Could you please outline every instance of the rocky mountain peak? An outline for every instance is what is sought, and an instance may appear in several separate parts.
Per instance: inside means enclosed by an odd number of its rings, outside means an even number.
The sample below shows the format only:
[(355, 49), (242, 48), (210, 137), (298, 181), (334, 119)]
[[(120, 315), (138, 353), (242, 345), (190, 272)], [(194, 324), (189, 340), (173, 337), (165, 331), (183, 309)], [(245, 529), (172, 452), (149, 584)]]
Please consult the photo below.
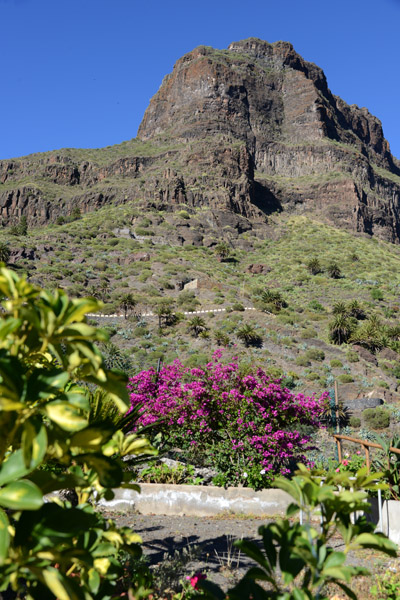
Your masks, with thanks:
[(14, 222), (16, 215), (26, 214), (31, 222), (54, 220), (67, 214), (77, 206), (83, 211), (93, 210), (106, 203), (121, 203), (140, 198), (142, 202), (172, 212), (179, 206), (214, 211), (209, 220), (222, 236), (220, 223), (230, 221), (232, 213), (248, 220), (248, 224), (231, 227), (236, 231), (265, 225), (271, 212), (285, 210), (306, 213), (337, 226), (374, 235), (396, 243), (400, 242), (400, 164), (391, 154), (379, 120), (366, 109), (351, 105), (331, 93), (322, 69), (301, 57), (290, 43), (281, 41), (271, 43), (255, 38), (234, 42), (224, 51), (201, 45), (179, 59), (150, 102), (138, 131), (138, 138), (114, 148), (95, 151), (64, 151), (0, 162), (0, 213), (4, 223)]

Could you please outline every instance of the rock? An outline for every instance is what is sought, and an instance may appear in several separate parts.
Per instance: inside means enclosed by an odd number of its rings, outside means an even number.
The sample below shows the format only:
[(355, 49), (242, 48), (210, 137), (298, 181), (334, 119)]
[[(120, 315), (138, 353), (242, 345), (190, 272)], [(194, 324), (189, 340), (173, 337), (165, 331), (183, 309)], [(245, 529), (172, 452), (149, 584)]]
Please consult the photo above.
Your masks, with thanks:
[(380, 358), (391, 361), (396, 361), (400, 359), (400, 355), (396, 352), (390, 348), (385, 348), (379, 352), (379, 358)]
[(267, 273), (271, 271), (271, 269), (269, 266), (262, 264), (251, 264), (246, 267), (246, 272), (248, 272), (254, 274), (260, 274)]
[(360, 398), (354, 399), (344, 404), (351, 410), (357, 410), (362, 411), (368, 408), (374, 408), (383, 404), (384, 404), (384, 400), (382, 398), (374, 397), (362, 397)]
[(22, 248), (15, 250), (11, 249), (10, 254), (9, 261), (8, 259), (9, 264), (16, 264), (20, 259), (34, 260), (37, 258), (36, 254), (34, 250), (29, 248)]
[(142, 253), (137, 253), (130, 255), (130, 259), (136, 262), (146, 262), (150, 261), (150, 254), (145, 252), (140, 252)]
[(358, 354), (361, 358), (370, 363), (376, 366), (378, 365), (378, 361), (375, 355), (370, 352), (370, 351), (363, 347), (358, 345), (354, 345), (353, 348)]

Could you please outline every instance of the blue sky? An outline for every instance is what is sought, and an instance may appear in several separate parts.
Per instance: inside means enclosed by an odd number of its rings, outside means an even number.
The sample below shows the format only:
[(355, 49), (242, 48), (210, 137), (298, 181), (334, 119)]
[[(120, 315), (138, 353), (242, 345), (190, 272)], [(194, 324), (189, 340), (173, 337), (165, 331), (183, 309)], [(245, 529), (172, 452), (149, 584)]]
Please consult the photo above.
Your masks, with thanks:
[(301, 55), (324, 69), (330, 89), (350, 104), (365, 106), (382, 120), (385, 135), (394, 154), (400, 158), (399, 79), (399, 44), (400, 0), (337, 0), (331, 3), (324, 0), (229, 0), (156, 0), (0, 0), (0, 54), (1, 58), (0, 93), (0, 159), (65, 147), (100, 147), (117, 143), (134, 137), (150, 98), (157, 91), (165, 74), (171, 71), (174, 63), (180, 56), (201, 44), (225, 49), (230, 42), (257, 36), (270, 42), (280, 40), (290, 41)]

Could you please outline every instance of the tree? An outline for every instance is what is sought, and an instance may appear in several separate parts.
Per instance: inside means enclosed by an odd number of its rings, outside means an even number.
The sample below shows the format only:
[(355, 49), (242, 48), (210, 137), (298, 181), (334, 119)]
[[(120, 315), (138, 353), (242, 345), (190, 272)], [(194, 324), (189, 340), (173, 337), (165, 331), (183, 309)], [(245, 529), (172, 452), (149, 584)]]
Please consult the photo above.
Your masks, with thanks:
[(287, 302), (283, 298), (281, 292), (277, 290), (266, 289), (261, 292), (260, 297), (262, 303), (264, 307), (264, 310), (271, 308), (278, 312), (283, 308), (285, 308), (288, 306)]
[(332, 262), (328, 265), (327, 269), (329, 276), (334, 279), (338, 279), (341, 278), (341, 271), (339, 266), (336, 262)]
[(343, 313), (338, 313), (333, 321), (329, 324), (330, 338), (334, 344), (339, 344), (346, 343), (350, 338), (355, 328), (354, 320), (350, 318), (347, 314)]
[(307, 263), (307, 267), (309, 271), (312, 275), (316, 275), (322, 272), (322, 270), (319, 259), (317, 258), (313, 258)]
[(215, 331), (214, 334), (214, 338), (216, 342), (219, 346), (223, 346), (225, 347), (229, 345), (230, 343), (230, 339), (228, 335), (222, 331)]
[(225, 242), (220, 242), (215, 246), (214, 250), (220, 261), (222, 261), (229, 257), (231, 253), (231, 249), (227, 243)]
[(262, 335), (258, 332), (253, 324), (244, 324), (241, 328), (237, 330), (236, 334), (239, 339), (244, 343), (246, 347), (253, 346), (260, 346), (262, 343)]
[(125, 293), (120, 297), (119, 304), (119, 308), (123, 311), (124, 315), (124, 318), (127, 319), (128, 315), (132, 312), (137, 303), (137, 301), (133, 295), (132, 293)]
[(195, 316), (189, 321), (188, 326), (188, 331), (190, 332), (197, 338), (202, 332), (207, 330), (207, 327), (205, 322), (204, 319), (198, 316)]
[(162, 329), (163, 325), (168, 326), (166, 325), (171, 325), (175, 322), (176, 318), (173, 312), (173, 307), (174, 303), (173, 299), (163, 298), (157, 305), (154, 310), (155, 314), (158, 316), (159, 322), (159, 329)]

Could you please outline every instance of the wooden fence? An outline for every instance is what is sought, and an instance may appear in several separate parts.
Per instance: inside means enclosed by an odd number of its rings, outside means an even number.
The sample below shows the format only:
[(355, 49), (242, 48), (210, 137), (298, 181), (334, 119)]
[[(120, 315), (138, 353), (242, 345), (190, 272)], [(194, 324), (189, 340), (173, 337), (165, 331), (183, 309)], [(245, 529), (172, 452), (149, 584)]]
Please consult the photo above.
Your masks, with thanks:
[[(342, 441), (346, 441), (358, 444), (363, 447), (365, 453), (366, 461), (366, 465), (369, 473), (370, 469), (370, 448), (375, 448), (383, 450), (383, 448), (380, 444), (373, 442), (368, 441), (339, 434), (333, 434), (337, 445), (338, 457), (339, 462), (342, 462), (342, 446), (341, 448)], [(400, 449), (392, 447), (391, 446), (389, 451), (400, 455)]]

